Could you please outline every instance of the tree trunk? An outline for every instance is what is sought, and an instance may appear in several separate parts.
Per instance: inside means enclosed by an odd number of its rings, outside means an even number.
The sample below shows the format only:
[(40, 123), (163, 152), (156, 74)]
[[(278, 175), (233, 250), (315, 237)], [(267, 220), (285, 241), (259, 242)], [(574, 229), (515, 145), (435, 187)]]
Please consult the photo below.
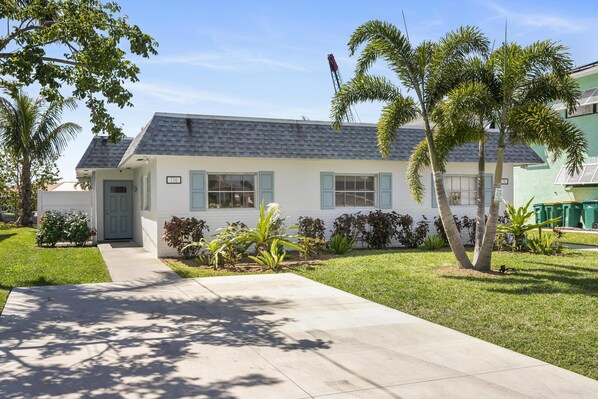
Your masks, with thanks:
[(16, 226), (27, 227), (32, 226), (32, 214), (33, 212), (31, 208), (32, 189), (31, 176), (31, 162), (28, 156), (24, 154), (22, 166), (20, 187), (19, 210), (19, 216), (16, 222)]
[(505, 134), (501, 129), (498, 146), (497, 157), (494, 180), (491, 205), (490, 205), (488, 221), (487, 220), (481, 251), (475, 263), (475, 268), (484, 271), (489, 271), (491, 268), (492, 253), (495, 241), (500, 203), (495, 201), (495, 197), (496, 189), (501, 188), (502, 175), (503, 171), (504, 149), (505, 146), (504, 141)]
[(476, 264), (480, 253), (484, 237), (485, 223), (485, 147), (484, 149), (485, 144), (482, 138), (479, 143), (477, 189), (477, 204), (476, 225), (474, 245), (474, 250), (473, 263)]
[(442, 171), (437, 170), (433, 171), (435, 189), (440, 218), (441, 218), (450, 247), (456, 259), (459, 268), (473, 268), (473, 265), (466, 252), (459, 232), (456, 226), (455, 222), (444, 188)]

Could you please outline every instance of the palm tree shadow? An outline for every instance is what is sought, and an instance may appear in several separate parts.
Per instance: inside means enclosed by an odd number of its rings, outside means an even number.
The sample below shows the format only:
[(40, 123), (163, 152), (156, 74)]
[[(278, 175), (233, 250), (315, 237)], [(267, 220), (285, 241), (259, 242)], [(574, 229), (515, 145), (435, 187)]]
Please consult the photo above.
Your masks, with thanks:
[[(290, 301), (240, 297), (213, 297), (202, 301), (166, 299), (162, 293), (172, 282), (147, 283), (143, 288), (126, 285), (103, 284), (84, 286), (55, 286), (13, 290), (14, 301), (9, 302), (0, 318), (0, 358), (5, 365), (0, 381), (0, 389), (3, 398), (73, 395), (89, 397), (116, 398), (128, 393), (136, 396), (233, 398), (236, 391), (253, 387), (265, 387), (286, 383), (279, 374), (246, 346), (276, 348), (283, 351), (327, 350), (331, 343), (319, 339), (294, 341), (276, 329), (294, 319), (279, 317), (268, 309), (284, 309), (291, 306)], [(246, 353), (262, 372), (258, 372), (241, 358), (228, 363), (220, 353)], [(222, 348), (238, 348), (236, 352), (222, 351)], [(261, 321), (258, 316), (268, 316), (268, 322)]]

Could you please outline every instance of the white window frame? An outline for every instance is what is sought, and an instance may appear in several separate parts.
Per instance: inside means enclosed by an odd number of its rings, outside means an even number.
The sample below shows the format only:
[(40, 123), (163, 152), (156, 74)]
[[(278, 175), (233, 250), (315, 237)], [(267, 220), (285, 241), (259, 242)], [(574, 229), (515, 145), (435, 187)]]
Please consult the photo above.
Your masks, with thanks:
[(141, 181), (141, 209), (145, 211), (151, 210), (149, 208), (149, 202), (150, 204), (149, 198), (148, 198), (151, 194), (148, 189), (149, 174), (145, 174), (141, 176), (142, 183)]
[[(443, 183), (444, 187), (450, 206), (477, 206), (477, 175), (467, 174), (447, 174), (443, 176)], [(470, 185), (469, 189), (465, 190), (461, 187), (463, 186), (462, 179), (470, 179)], [(459, 189), (453, 189), (453, 179), (457, 179), (455, 178), (459, 178)], [(463, 193), (467, 193), (467, 203), (463, 205)], [(451, 178), (451, 183), (450, 188), (447, 184), (447, 178)], [(458, 197), (460, 199), (460, 203), (455, 203), (454, 199)], [(473, 201), (470, 200), (470, 194), (473, 193), (474, 197)], [(458, 196), (455, 194), (459, 193)]]
[[(258, 194), (258, 172), (206, 172), (206, 205), (208, 210), (234, 209), (238, 210), (245, 209), (256, 209), (256, 202)], [(210, 176), (253, 176), (253, 190), (230, 191), (224, 190), (210, 190)], [(233, 207), (235, 206), (228, 207), (218, 206), (212, 207), (210, 201), (210, 194), (215, 193), (232, 193), (230, 194), (239, 193), (253, 193), (253, 206), (245, 206), (245, 202), (242, 207)]]
[[(346, 173), (342, 174), (334, 174), (334, 198), (335, 208), (376, 208), (378, 203), (377, 186), (378, 186), (377, 175), (375, 174), (357, 174)], [(356, 188), (353, 190), (337, 190), (337, 179), (340, 177), (344, 178), (351, 177), (357, 178), (360, 177), (371, 177), (373, 180), (373, 190), (357, 190)], [(356, 194), (361, 193), (373, 193), (373, 205), (339, 205), (337, 199), (337, 193), (352, 193)]]

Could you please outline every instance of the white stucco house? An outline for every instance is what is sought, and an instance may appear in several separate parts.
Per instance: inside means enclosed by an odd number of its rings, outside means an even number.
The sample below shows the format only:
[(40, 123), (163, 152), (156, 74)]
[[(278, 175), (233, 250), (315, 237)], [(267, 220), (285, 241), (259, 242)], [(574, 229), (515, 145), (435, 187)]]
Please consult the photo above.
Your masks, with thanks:
[[(431, 184), (431, 175), (423, 177), (427, 184), (426, 198), (421, 206), (410, 197), (405, 177), (408, 159), (413, 147), (425, 137), (421, 128), (402, 127), (387, 159), (381, 157), (377, 147), (376, 124), (345, 124), (341, 132), (334, 132), (328, 122), (156, 113), (135, 138), (127, 138), (116, 144), (111, 143), (104, 137), (94, 137), (76, 168), (78, 177), (91, 179), (92, 223), (97, 230), (97, 241), (134, 240), (155, 256), (171, 256), (177, 253), (162, 240), (164, 222), (174, 217), (194, 217), (205, 220), (213, 233), (228, 222), (241, 221), (251, 226), (257, 220), (259, 203), (277, 202), (292, 224), (301, 216), (319, 217), (324, 220), (329, 231), (335, 218), (344, 213), (380, 209), (410, 214), (417, 221), (424, 215), (432, 220), (437, 211)], [(444, 182), (456, 215), (475, 215), (475, 178), (477, 167), (477, 145), (465, 145), (451, 154)], [(511, 202), (513, 196), (513, 166), (541, 163), (539, 157), (526, 145), (509, 145), (506, 150), (503, 186), (503, 197)], [(487, 171), (491, 174), (497, 144), (496, 139), (487, 142)]]

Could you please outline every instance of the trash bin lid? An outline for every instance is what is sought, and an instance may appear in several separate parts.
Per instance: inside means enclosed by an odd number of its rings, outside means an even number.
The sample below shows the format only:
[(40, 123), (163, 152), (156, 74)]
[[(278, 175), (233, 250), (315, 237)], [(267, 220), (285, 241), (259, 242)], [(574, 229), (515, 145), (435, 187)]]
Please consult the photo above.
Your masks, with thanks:
[(594, 199), (592, 200), (584, 200), (583, 203), (598, 203), (598, 199)]
[(544, 203), (537, 203), (532, 205), (535, 207), (538, 206), (538, 207), (543, 206), (544, 206)]
[(547, 205), (560, 205), (563, 203), (561, 202), (547, 202), (543, 204)]
[(581, 202), (580, 201), (568, 200), (567, 201), (563, 201), (563, 204), (581, 204)]

